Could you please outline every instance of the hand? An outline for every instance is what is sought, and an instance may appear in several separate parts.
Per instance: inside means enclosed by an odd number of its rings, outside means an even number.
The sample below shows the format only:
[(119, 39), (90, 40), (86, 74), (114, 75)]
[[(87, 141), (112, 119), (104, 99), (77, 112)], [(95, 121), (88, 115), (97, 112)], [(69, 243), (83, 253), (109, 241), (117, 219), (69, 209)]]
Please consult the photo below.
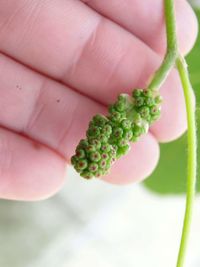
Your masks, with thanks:
[[(68, 0), (49, 0), (45, 1), (35, 0), (0, 0), (0, 121), (1, 125), (0, 134), (0, 194), (1, 198), (32, 200), (44, 198), (54, 193), (62, 186), (65, 174), (66, 164), (70, 159), (79, 140), (85, 136), (85, 131), (91, 117), (97, 113), (104, 113), (108, 104), (113, 102), (120, 92), (128, 92), (137, 87), (144, 87), (152, 74), (160, 64), (165, 51), (165, 35), (164, 18), (162, 12), (163, 1), (119, 0), (92, 0), (88, 1)], [(143, 179), (151, 173), (157, 164), (159, 156), (159, 141), (164, 142), (173, 140), (180, 136), (186, 129), (186, 123), (183, 93), (177, 73), (173, 71), (161, 90), (164, 100), (161, 119), (152, 127), (150, 132), (134, 145), (130, 153), (113, 166), (111, 173), (102, 179), (114, 183), (121, 184)], [(177, 1), (177, 24), (180, 48), (184, 54), (190, 50), (194, 43), (197, 33), (197, 24), (195, 15), (185, 0)]]

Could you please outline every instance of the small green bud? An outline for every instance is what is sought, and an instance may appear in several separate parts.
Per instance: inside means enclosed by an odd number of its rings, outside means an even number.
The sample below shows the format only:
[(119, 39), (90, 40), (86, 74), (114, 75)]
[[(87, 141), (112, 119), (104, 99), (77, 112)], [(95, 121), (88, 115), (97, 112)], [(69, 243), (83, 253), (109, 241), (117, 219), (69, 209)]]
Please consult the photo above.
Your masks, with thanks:
[(142, 127), (137, 125), (134, 125), (133, 129), (132, 130), (133, 136), (136, 136), (137, 137), (141, 135), (142, 133)]
[(90, 155), (90, 157), (91, 161), (98, 162), (101, 158), (101, 156), (99, 152), (95, 151), (96, 152), (92, 152)]
[(119, 147), (123, 147), (128, 145), (128, 140), (123, 138), (122, 139), (118, 141), (118, 143)]
[(127, 100), (127, 96), (128, 97), (130, 96), (127, 94), (120, 94), (117, 99), (118, 99), (118, 102), (121, 102), (125, 104)]
[(82, 170), (86, 169), (88, 165), (87, 160), (83, 159), (81, 159), (75, 164), (77, 165), (75, 165), (78, 170)]
[(92, 152), (96, 151), (96, 149), (95, 145), (89, 145), (84, 149), (88, 152)]
[(142, 96), (135, 98), (135, 103), (136, 107), (140, 107), (144, 105), (145, 101), (144, 97), (140, 97)]
[(139, 112), (142, 118), (145, 118), (149, 116), (150, 111), (148, 107), (143, 107), (139, 109)]
[(87, 132), (87, 137), (89, 138), (92, 137), (90, 138), (98, 137), (100, 133), (100, 131), (99, 127), (95, 126), (93, 126), (89, 128)]
[(96, 176), (94, 177), (100, 177), (105, 174), (104, 173), (102, 170), (101, 170), (97, 170), (94, 175)]
[(112, 132), (112, 127), (108, 124), (106, 125), (102, 128), (102, 133), (106, 135), (106, 136), (110, 136), (110, 135)]
[(120, 111), (125, 111), (126, 107), (126, 104), (120, 101), (116, 102), (118, 103), (115, 103), (115, 107), (117, 111), (122, 112)]
[(102, 144), (101, 149), (101, 150), (105, 152), (109, 152), (111, 150), (111, 146), (108, 144)]
[(105, 125), (108, 120), (107, 119), (107, 118), (101, 115), (97, 114), (97, 115), (93, 117), (93, 121), (95, 125), (100, 126), (101, 126), (101, 127)]
[(133, 135), (132, 130), (130, 130), (124, 133), (124, 138), (128, 140), (132, 140), (131, 139)]
[(146, 104), (150, 107), (154, 105), (155, 104), (155, 100), (152, 98), (147, 98), (146, 100)]
[(107, 163), (107, 161), (103, 159), (99, 162), (99, 166), (102, 170), (103, 169), (106, 167)]
[(102, 134), (100, 134), (98, 138), (101, 143), (107, 143), (108, 141), (108, 137), (106, 135)]
[(159, 95), (155, 97), (155, 103), (158, 104), (162, 103), (162, 97)]
[(81, 159), (85, 157), (85, 151), (82, 149), (76, 149), (76, 157), (80, 159)]
[(94, 163), (90, 163), (89, 166), (89, 170), (94, 173), (95, 172), (98, 170), (98, 164)]
[(107, 153), (102, 153), (101, 158), (105, 160), (107, 160), (109, 157)]
[(153, 92), (151, 90), (145, 89), (143, 91), (143, 95), (147, 97), (153, 98)]
[(88, 171), (84, 171), (80, 173), (81, 176), (87, 179), (91, 179), (93, 176), (93, 174)]
[(135, 89), (132, 93), (133, 98), (137, 97), (142, 95), (143, 91), (143, 89)]
[(125, 120), (122, 120), (121, 125), (123, 129), (130, 129), (131, 127), (131, 121), (127, 119), (123, 119)]
[(128, 150), (129, 152), (130, 146), (129, 145), (125, 145), (127, 146), (120, 147), (117, 152), (117, 158), (121, 157), (123, 155), (127, 154)]
[(101, 148), (101, 142), (97, 139), (92, 139), (91, 141), (90, 139), (90, 144), (94, 146), (95, 146), (95, 147), (97, 150)]
[(113, 132), (114, 136), (117, 138), (121, 138), (123, 135), (123, 129), (119, 127), (117, 128), (115, 128)]
[(152, 115), (160, 113), (160, 107), (156, 106), (155, 106), (151, 108), (150, 111), (150, 112)]
[(116, 122), (116, 121), (120, 121), (121, 117), (121, 114), (118, 112), (116, 111), (112, 113), (110, 119), (111, 117), (111, 121), (112, 120)]

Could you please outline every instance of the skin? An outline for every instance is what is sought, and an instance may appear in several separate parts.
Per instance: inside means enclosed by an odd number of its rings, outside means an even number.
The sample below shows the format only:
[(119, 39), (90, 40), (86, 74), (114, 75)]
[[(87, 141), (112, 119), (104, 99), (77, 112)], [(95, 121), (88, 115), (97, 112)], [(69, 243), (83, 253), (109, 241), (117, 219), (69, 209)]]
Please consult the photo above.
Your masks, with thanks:
[[(144, 87), (149, 79), (161, 62), (166, 48), (163, 9), (163, 1), (145, 0), (91, 0), (87, 1), (73, 0), (0, 0), (0, 7), (0, 156), (0, 198), (27, 200), (36, 200), (48, 197), (61, 188), (64, 182), (70, 159), (79, 140), (85, 136), (85, 132), (89, 121), (95, 113), (106, 113), (106, 106), (114, 101), (117, 95), (122, 92), (131, 92), (132, 88)], [(159, 158), (159, 142), (167, 142), (178, 138), (186, 129), (186, 120), (183, 93), (177, 73), (174, 69), (161, 89), (164, 99), (161, 118), (141, 140), (135, 144), (129, 154), (120, 159), (113, 167), (109, 175), (101, 179), (114, 184), (124, 184), (141, 180), (148, 176), (155, 168)], [(197, 22), (191, 7), (183, 0), (176, 0), (177, 28), (180, 48), (183, 54), (188, 53), (195, 41), (197, 33)]]

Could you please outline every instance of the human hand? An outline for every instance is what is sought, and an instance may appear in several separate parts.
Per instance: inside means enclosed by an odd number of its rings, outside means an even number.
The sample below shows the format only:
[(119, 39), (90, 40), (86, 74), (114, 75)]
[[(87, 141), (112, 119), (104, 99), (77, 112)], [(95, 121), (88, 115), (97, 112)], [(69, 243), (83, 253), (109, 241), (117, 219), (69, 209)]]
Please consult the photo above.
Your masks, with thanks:
[[(44, 198), (54, 193), (62, 186), (65, 176), (66, 162), (69, 162), (78, 141), (84, 137), (89, 120), (97, 113), (104, 113), (108, 104), (113, 102), (120, 92), (131, 92), (132, 88), (144, 87), (152, 74), (160, 64), (165, 51), (165, 29), (162, 9), (163, 1), (117, 0), (92, 0), (88, 1), (68, 0), (48, 0), (44, 1), (36, 0), (0, 0), (0, 101), (0, 198), (32, 200)], [(112, 183), (122, 184), (140, 180), (148, 176), (156, 166), (159, 156), (159, 141), (164, 142), (173, 140), (180, 136), (186, 129), (185, 105), (181, 85), (175, 69), (171, 74), (161, 90), (164, 99), (162, 107), (162, 115), (159, 121), (151, 127), (151, 131), (135, 144), (129, 154), (120, 159), (113, 167), (110, 174), (101, 178)], [(197, 33), (197, 24), (195, 15), (185, 0), (177, 1), (177, 24), (180, 49), (185, 54), (190, 50), (194, 43)]]

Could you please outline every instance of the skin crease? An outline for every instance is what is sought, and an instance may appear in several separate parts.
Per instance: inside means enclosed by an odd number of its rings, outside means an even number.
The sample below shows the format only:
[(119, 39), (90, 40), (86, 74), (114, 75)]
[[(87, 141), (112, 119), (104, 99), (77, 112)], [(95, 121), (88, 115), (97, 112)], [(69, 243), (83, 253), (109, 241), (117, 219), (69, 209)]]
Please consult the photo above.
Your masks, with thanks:
[[(1, 0), (0, 5), (0, 122), (0, 198), (31, 200), (43, 199), (53, 194), (63, 185), (66, 168), (66, 162), (69, 162), (78, 141), (85, 136), (85, 132), (89, 121), (95, 113), (106, 113), (106, 106), (113, 101), (120, 92), (130, 92), (132, 88), (145, 86), (150, 77), (161, 62), (165, 49), (165, 38), (162, 0), (149, 0), (144, 2), (137, 0), (115, 0), (105, 1), (91, 0), (84, 3), (78, 0), (47, 0), (43, 1), (35, 0)], [(154, 170), (159, 158), (159, 148), (158, 141), (166, 142), (178, 138), (186, 129), (186, 123), (184, 101), (181, 85), (175, 69), (170, 75), (160, 91), (164, 98), (161, 119), (152, 127), (150, 132), (134, 145), (129, 154), (118, 161), (112, 169), (111, 173), (101, 179), (116, 184), (123, 184), (141, 180), (148, 176)], [(195, 15), (185, 0), (176, 1), (177, 27), (180, 46), (182, 53), (188, 52), (194, 43), (197, 35), (197, 24)]]

